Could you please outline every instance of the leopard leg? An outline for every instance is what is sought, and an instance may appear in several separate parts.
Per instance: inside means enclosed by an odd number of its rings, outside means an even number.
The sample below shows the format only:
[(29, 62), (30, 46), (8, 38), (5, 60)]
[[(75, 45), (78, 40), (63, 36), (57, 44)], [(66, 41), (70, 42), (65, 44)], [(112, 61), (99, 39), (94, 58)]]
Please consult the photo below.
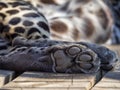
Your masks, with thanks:
[(34, 40), (29, 40), (25, 38), (21, 37), (17, 37), (13, 40), (12, 45), (13, 46), (23, 46), (30, 47), (28, 46), (34, 47), (32, 46), (39, 47), (45, 47), (59, 44), (65, 44), (70, 42), (59, 41), (47, 39), (43, 38), (45, 39), (42, 38)]
[[(76, 44), (73, 44), (69, 45), (57, 45), (46, 47), (29, 47), (31, 48), (25, 47), (20, 48), (22, 49), (17, 49), (9, 54), (3, 57), (2, 58), (2, 63), (1, 61), (3, 67), (1, 68), (7, 68), (19, 71), (30, 70), (44, 71), (59, 72), (68, 72), (66, 73), (73, 72), (71, 73), (78, 72), (82, 72), (87, 73), (96, 72), (99, 68), (100, 63), (99, 59), (95, 53), (91, 50), (81, 45)], [(72, 70), (73, 66), (75, 69)], [(19, 64), (19, 65), (17, 64), (18, 62)], [(17, 57), (19, 58), (14, 58)]]
[(21, 36), (19, 36), (15, 38), (12, 40), (12, 46), (29, 46), (28, 42), (27, 44), (28, 41), (29, 40)]
[(30, 70), (33, 71), (43, 71), (52, 72), (52, 68), (51, 70), (52, 64), (50, 64), (46, 61), (48, 59), (47, 57), (46, 60), (45, 59), (43, 58), (42, 60), (38, 59), (43, 56), (44, 57), (43, 55), (44, 50), (43, 52), (42, 49), (43, 48), (33, 47), (28, 48), (30, 47), (20, 47), (18, 48), (17, 48), (14, 50), (10, 52), (6, 55), (2, 56), (0, 56), (0, 69), (15, 70), (13, 71), (21, 72)]
[(28, 44), (28, 46), (43, 47), (48, 47), (56, 45), (62, 46), (60, 45), (68, 45), (68, 46), (72, 44), (75, 45), (73, 44), (78, 44), (86, 46), (86, 47), (91, 49), (92, 50), (97, 54), (100, 59), (101, 64), (101, 68), (104, 70), (108, 70), (112, 69), (115, 65), (116, 61), (117, 61), (118, 57), (116, 53), (103, 46), (91, 43), (81, 42), (71, 42), (59, 41), (44, 39), (40, 39), (42, 40), (38, 40), (32, 41), (32, 40), (24, 43), (27, 43), (26, 47)]
[(69, 45), (56, 45), (45, 47), (22, 47), (18, 49), (17, 49), (5, 56), (1, 57), (1, 62), (0, 60), (1, 68), (4, 69), (8, 69), (18, 71), (24, 71), (28, 70), (41, 71), (66, 73), (81, 73), (79, 72), (86, 73), (90, 73), (97, 72), (99, 70), (100, 66), (100, 61), (96, 53), (93, 52), (93, 51), (86, 47), (82, 45), (78, 44), (73, 44)]

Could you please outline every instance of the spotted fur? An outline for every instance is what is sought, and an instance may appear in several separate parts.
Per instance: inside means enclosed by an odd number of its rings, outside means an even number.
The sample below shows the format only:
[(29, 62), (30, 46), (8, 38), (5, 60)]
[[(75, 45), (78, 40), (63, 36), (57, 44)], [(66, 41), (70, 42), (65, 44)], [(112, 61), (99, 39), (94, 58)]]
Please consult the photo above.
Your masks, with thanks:
[[(104, 47), (97, 45), (78, 41), (84, 41), (98, 43), (106, 43), (111, 37), (113, 21), (110, 10), (105, 3), (101, 0), (44, 0), (0, 0), (0, 35), (2, 40), (0, 40), (0, 68), (3, 69), (19, 71), (26, 71), (30, 70), (39, 71), (58, 72), (67, 73), (78, 73), (76, 72), (90, 73), (97, 72), (101, 68), (104, 70), (109, 70), (113, 68), (114, 64), (117, 60), (117, 57), (115, 53)], [(70, 42), (64, 42), (66, 41), (72, 41)], [(2, 50), (3, 48), (7, 51)]]
[(1, 0), (0, 3), (0, 26), (1, 24), (0, 33), (1, 31), (0, 36), (7, 39), (11, 42), (15, 39), (13, 38), (19, 37), (17, 36), (22, 37), (28, 39), (33, 39), (44, 38), (48, 38), (50, 34), (49, 33), (49, 28), (48, 23), (46, 19), (43, 15), (43, 14), (39, 12), (31, 5), (24, 1), (9, 0), (3, 1), (5, 0)]
[[(113, 20), (109, 9), (106, 4), (99, 0), (100, 1), (94, 0), (83, 0), (85, 1), (77, 0), (70, 0), (64, 5), (60, 8), (61, 14), (64, 16), (57, 16), (57, 15), (53, 18), (50, 19), (51, 37), (51, 39), (61, 40), (74, 41), (84, 41), (96, 43), (106, 43), (108, 42), (111, 35)], [(63, 32), (62, 34), (58, 32)], [(58, 29), (55, 27), (59, 27)], [(66, 27), (68, 28), (65, 28)]]
[(107, 43), (111, 37), (111, 36), (113, 21), (111, 13), (107, 5), (101, 0), (63, 0), (35, 0), (23, 0), (19, 1), (13, 0), (1, 0), (0, 3), (0, 28), (1, 36), (11, 42), (17, 37), (22, 37), (26, 39), (32, 39), (49, 38), (53, 40), (68, 41), (74, 41), (72, 42), (79, 41), (84, 41), (96, 43)]

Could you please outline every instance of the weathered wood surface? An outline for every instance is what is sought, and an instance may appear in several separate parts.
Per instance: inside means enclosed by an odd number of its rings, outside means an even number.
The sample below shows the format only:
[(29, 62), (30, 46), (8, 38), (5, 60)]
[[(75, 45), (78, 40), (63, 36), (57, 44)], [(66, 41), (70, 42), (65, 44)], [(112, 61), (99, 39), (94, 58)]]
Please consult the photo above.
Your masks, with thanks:
[(0, 70), (0, 87), (1, 87), (12, 80), (14, 77), (14, 72), (12, 71)]
[(92, 90), (120, 90), (120, 71), (110, 71), (112, 72), (108, 72), (102, 79), (98, 84), (96, 84)]
[(3, 87), (5, 89), (9, 88), (10, 89), (15, 90), (19, 89), (17, 90), (27, 90), (25, 89), (34, 90), (61, 90), (59, 89), (66, 90), (89, 90), (96, 82), (96, 78), (99, 77), (100, 74), (101, 76), (100, 72), (96, 74), (60, 74), (46, 73), (30, 72), (26, 72), (24, 73), (20, 76), (8, 84)]
[(120, 45), (119, 47), (117, 46), (110, 46), (112, 47), (108, 47), (111, 49), (115, 51), (116, 51), (116, 52), (118, 55), (119, 59), (117, 63), (115, 68), (113, 68), (115, 69), (109, 72), (103, 77), (101, 81), (94, 86), (92, 90), (120, 90)]
[[(106, 74), (102, 79), (100, 82), (99, 82), (94, 86), (95, 83), (102, 77), (103, 73), (104, 72), (99, 71), (98, 73), (94, 74), (62, 74), (47, 73), (33, 72), (26, 72), (21, 75), (9, 83), (3, 86), (0, 90), (61, 90), (59, 89), (66, 90), (90, 90), (92, 87), (92, 90), (120, 90), (120, 70), (119, 65), (120, 67), (119, 62), (118, 64), (114, 71), (111, 71)], [(120, 57), (120, 46), (106, 46), (109, 48), (112, 50), (114, 50)], [(2, 82), (4, 82), (6, 81), (2, 79)], [(8, 82), (9, 80), (8, 78), (8, 80), (6, 79)]]

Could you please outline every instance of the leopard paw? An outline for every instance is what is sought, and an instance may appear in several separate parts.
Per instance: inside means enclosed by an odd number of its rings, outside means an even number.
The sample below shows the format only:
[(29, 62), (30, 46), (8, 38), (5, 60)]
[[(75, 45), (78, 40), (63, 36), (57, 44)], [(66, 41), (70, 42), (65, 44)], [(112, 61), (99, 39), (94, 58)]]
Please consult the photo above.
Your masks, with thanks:
[(45, 47), (21, 47), (16, 49), (12, 51), (8, 54), (4, 56), (1, 57), (2, 61), (1, 63), (2, 67), (0, 68), (4, 69), (7, 69), (17, 71), (41, 71), (65, 73), (90, 73), (97, 72), (99, 70), (100, 66), (100, 61), (96, 53), (91, 50), (83, 45), (77, 44), (62, 45), (58, 44), (60, 45), (56, 45)]
[(69, 73), (90, 73), (97, 72), (99, 70), (100, 66), (100, 60), (95, 52), (94, 52), (88, 48), (82, 45), (74, 44), (73, 45), (53, 46), (53, 49), (52, 47), (51, 51), (53, 50), (55, 51), (51, 53), (51, 58), (53, 62), (53, 70), (54, 72)]

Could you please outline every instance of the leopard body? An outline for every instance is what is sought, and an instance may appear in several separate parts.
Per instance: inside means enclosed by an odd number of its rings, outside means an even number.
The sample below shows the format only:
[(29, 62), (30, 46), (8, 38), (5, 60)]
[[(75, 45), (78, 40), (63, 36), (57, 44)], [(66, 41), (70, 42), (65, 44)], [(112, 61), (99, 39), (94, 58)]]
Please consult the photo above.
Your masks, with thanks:
[[(0, 70), (1, 69), (13, 70), (22, 72), (30, 70), (39, 71), (55, 72), (70, 73), (92, 73), (96, 72), (101, 68), (105, 70), (110, 70), (114, 67), (114, 63), (118, 60), (116, 54), (112, 51), (102, 46), (95, 45), (87, 42), (97, 43), (101, 44), (110, 43), (112, 32), (112, 28), (114, 24), (112, 14), (110, 10), (106, 4), (101, 0), (19, 0), (21, 1), (15, 0), (0, 0), (0, 36), (2, 40), (0, 40), (0, 49), (4, 47), (7, 52), (4, 52), (4, 50), (0, 50)], [(88, 43), (81, 42), (79, 41), (85, 41)], [(11, 47), (7, 49), (7, 47)]]
[(92, 0), (83, 0), (85, 1), (77, 0), (67, 0), (63, 2), (61, 0), (61, 2), (57, 0), (24, 0), (20, 1), (12, 0), (1, 0), (1, 9), (0, 13), (1, 19), (0, 17), (1, 30), (1, 35), (2, 37), (7, 39), (11, 42), (18, 36), (27, 39), (32, 39), (49, 38), (53, 40), (68, 41), (74, 41), (72, 42), (79, 41), (84, 41), (96, 43), (107, 43), (111, 37), (112, 28), (113, 20), (109, 9), (106, 4), (105, 5), (102, 1)]
[(43, 14), (39, 12), (31, 5), (24, 1), (9, 0), (3, 1), (5, 0), (1, 0), (0, 5), (0, 35), (2, 38), (6, 38), (7, 40), (11, 42), (15, 40), (13, 39), (17, 37), (22, 37), (26, 39), (33, 39), (44, 38), (48, 38), (50, 36), (48, 23), (46, 19)]

